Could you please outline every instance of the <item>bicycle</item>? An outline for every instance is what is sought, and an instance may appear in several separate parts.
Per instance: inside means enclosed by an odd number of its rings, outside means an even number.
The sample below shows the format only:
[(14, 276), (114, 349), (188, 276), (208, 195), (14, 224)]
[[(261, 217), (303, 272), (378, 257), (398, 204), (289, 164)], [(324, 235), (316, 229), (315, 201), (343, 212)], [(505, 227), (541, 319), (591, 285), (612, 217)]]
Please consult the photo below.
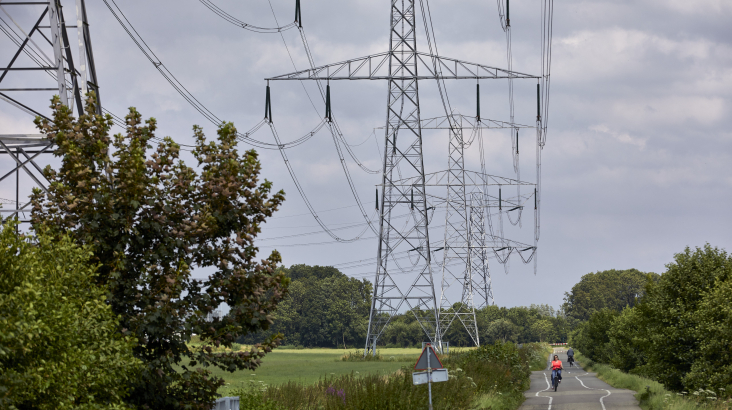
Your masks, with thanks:
[(575, 362), (573, 356), (568, 356), (568, 362), (570, 367), (573, 367), (573, 363)]
[(559, 380), (558, 377), (556, 377), (552, 376), (552, 385), (554, 389), (555, 393), (556, 392), (559, 384)]

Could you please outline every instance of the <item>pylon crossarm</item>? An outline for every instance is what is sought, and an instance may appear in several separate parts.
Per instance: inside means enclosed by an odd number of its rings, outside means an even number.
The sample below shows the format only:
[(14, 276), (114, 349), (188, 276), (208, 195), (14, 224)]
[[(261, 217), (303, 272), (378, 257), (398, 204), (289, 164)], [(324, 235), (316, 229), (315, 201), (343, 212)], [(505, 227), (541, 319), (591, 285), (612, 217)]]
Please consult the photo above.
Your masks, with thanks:
[[(535, 183), (526, 182), (499, 176), (492, 175), (479, 172), (465, 170), (465, 186), (513, 186), (518, 185), (531, 186), (535, 186)], [(454, 184), (449, 181), (450, 173), (450, 169), (441, 171), (425, 174), (424, 186), (450, 186)], [(419, 180), (420, 176), (411, 177), (393, 181), (389, 184), (395, 186), (410, 186), (422, 183)]]
[[(528, 74), (470, 62), (419, 52), (410, 51), (406, 52), (384, 52), (290, 73), (268, 78), (265, 80), (385, 80), (474, 79), (537, 79), (541, 77)], [(389, 74), (389, 58), (391, 54), (401, 63), (399, 69)]]
[[(462, 129), (473, 129), (477, 128), (486, 129), (507, 129), (536, 128), (532, 126), (491, 119), (483, 118), (478, 122), (476, 117), (459, 114), (453, 114), (449, 116), (442, 116), (423, 119), (421, 125), (421, 129), (451, 129), (455, 127), (455, 124), (461, 125)], [(380, 126), (378, 129), (384, 128)]]

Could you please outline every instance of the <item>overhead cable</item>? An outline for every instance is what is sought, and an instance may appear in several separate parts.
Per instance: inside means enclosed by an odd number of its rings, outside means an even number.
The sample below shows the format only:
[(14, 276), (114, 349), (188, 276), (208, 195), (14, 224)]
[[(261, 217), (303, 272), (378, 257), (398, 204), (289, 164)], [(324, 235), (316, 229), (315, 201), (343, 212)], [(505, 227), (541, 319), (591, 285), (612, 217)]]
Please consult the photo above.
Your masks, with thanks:
[(289, 24), (278, 27), (259, 27), (244, 22), (229, 14), (225, 11), (217, 6), (211, 0), (199, 0), (201, 3), (221, 18), (234, 25), (249, 31), (260, 33), (269, 33), (271, 34), (278, 33), (297, 27), (299, 23), (297, 20)]
[[(103, 0), (103, 1), (114, 17), (145, 56), (177, 92), (195, 109), (208, 120), (217, 126), (221, 125), (224, 121), (219, 118), (190, 93), (186, 88), (170, 71), (150, 48), (134, 27), (126, 17), (114, 0)], [(238, 133), (238, 138), (242, 141), (261, 149), (268, 149), (272, 150), (281, 149), (285, 149), (296, 146), (308, 140), (312, 135), (298, 140), (278, 145), (254, 139), (249, 136), (254, 132), (248, 132), (246, 133)], [(260, 121), (253, 129), (260, 127), (265, 123)]]
[[(365, 232), (372, 224), (371, 218), (366, 217), (369, 223), (361, 232), (354, 237), (349, 239), (345, 239), (341, 238), (329, 229), (320, 218), (311, 204), (300, 183), (295, 173), (284, 149), (280, 149), (279, 151), (287, 168), (291, 178), (295, 184), (297, 189), (311, 214), (323, 230), (327, 232), (333, 239), (339, 242), (352, 242), (360, 239)], [(280, 145), (280, 139), (273, 122), (268, 122), (269, 126), (278, 146)], [(360, 209), (364, 209), (361, 205)]]

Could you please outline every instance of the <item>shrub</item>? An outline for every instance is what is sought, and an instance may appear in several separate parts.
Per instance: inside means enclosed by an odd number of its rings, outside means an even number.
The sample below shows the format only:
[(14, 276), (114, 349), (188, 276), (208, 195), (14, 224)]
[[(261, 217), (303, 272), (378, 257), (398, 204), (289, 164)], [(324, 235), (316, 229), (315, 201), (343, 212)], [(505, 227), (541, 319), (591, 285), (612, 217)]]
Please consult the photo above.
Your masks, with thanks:
[(363, 361), (381, 361), (384, 359), (378, 349), (374, 355), (368, 354), (364, 356), (363, 350), (354, 350), (356, 351), (351, 351), (344, 354), (341, 358), (342, 361), (352, 362), (354, 361), (358, 362)]
[[(729, 378), (724, 377), (725, 367), (731, 364), (729, 350), (730, 342), (727, 338), (731, 332), (724, 322), (729, 323), (729, 295), (722, 285), (732, 279), (732, 256), (707, 244), (704, 248), (688, 249), (674, 256), (674, 262), (669, 265), (657, 284), (648, 286), (647, 294), (642, 303), (637, 306), (647, 333), (647, 347), (645, 351), (648, 358), (644, 373), (663, 384), (670, 390), (679, 391), (703, 385), (712, 373), (717, 374), (715, 384), (729, 383)], [(688, 377), (695, 365), (699, 381)]]
[[(546, 363), (546, 353), (541, 344), (527, 344), (518, 349), (513, 343), (498, 343), (494, 345), (486, 345), (472, 351), (455, 351), (449, 355), (440, 356), (443, 365), (449, 369), (449, 381), (432, 384), (434, 407), (444, 409), (464, 409), (487, 405), (495, 409), (514, 409), (523, 401), (523, 391), (529, 387), (530, 365), (539, 361), (543, 368)], [(291, 382), (279, 386), (249, 387), (236, 393), (247, 395), (246, 402), (259, 403), (251, 407), (240, 407), (251, 410), (284, 408), (296, 410), (345, 409), (372, 410), (393, 409), (422, 409), (428, 406), (427, 385), (414, 386), (412, 378), (413, 367), (409, 365), (391, 375), (370, 374), (362, 378), (355, 374), (323, 379), (313, 385)], [(344, 355), (344, 360), (363, 360), (362, 352), (357, 351)], [(259, 405), (276, 407), (255, 407)]]
[(647, 362), (647, 338), (645, 326), (642, 317), (637, 309), (627, 308), (615, 319), (608, 332), (609, 344), (604, 345), (604, 349), (608, 349), (609, 359), (609, 363), (614, 367), (626, 372), (642, 373), (644, 367)]
[(140, 373), (141, 362), (133, 357), (132, 349), (135, 339), (121, 336), (118, 330), (119, 319), (105, 302), (106, 290), (94, 284), (96, 267), (89, 262), (91, 254), (89, 248), (77, 246), (68, 237), (52, 238), (42, 233), (36, 239), (16, 234), (14, 222), (0, 226), (0, 408), (49, 410), (64, 409), (124, 409), (123, 400), (127, 395), (129, 382)]
[(577, 347), (588, 357), (594, 361), (605, 363), (609, 362), (611, 357), (610, 342), (608, 331), (618, 316), (616, 311), (608, 309), (602, 309), (593, 313), (588, 321), (581, 324), (570, 334), (570, 344)]

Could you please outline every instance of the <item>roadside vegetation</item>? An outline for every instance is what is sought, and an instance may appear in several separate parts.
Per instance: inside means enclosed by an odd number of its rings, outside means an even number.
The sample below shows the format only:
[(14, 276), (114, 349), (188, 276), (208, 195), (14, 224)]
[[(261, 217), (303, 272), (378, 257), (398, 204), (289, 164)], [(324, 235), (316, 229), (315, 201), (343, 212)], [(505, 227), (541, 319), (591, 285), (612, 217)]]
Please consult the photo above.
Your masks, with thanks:
[(732, 408), (732, 400), (718, 397), (717, 392), (702, 389), (691, 392), (673, 392), (667, 389), (659, 382), (640, 376), (626, 373), (607, 364), (596, 363), (582, 355), (581, 351), (576, 351), (575, 354), (578, 361), (586, 371), (597, 372), (597, 377), (616, 388), (632, 390), (638, 392), (635, 396), (639, 401), (642, 410), (700, 410), (704, 409), (725, 410)]
[(387, 375), (400, 370), (403, 366), (414, 365), (421, 351), (415, 348), (403, 349), (385, 349), (381, 351), (380, 360), (363, 360), (363, 352), (358, 352), (358, 359), (344, 360), (342, 359), (355, 351), (351, 350), (346, 352), (342, 349), (317, 348), (297, 349), (282, 349), (278, 348), (267, 356), (260, 367), (254, 371), (241, 371), (229, 372), (215, 368), (209, 368), (213, 376), (222, 378), (226, 383), (217, 391), (223, 396), (233, 396), (232, 391), (239, 389), (244, 385), (275, 386), (281, 385), (291, 381), (307, 385), (311, 385), (326, 377), (331, 378), (344, 376), (352, 374), (356, 377), (364, 377), (370, 375)]
[(50, 410), (63, 409), (128, 409), (124, 402), (131, 381), (136, 379), (142, 369), (142, 362), (133, 356), (134, 338), (122, 336), (118, 331), (119, 320), (105, 300), (105, 290), (94, 285), (97, 274), (93, 264), (89, 263), (91, 253), (88, 247), (76, 245), (68, 236), (52, 237), (42, 232), (36, 236), (18, 235), (16, 222), (9, 221), (0, 225), (0, 408), (9, 410), (26, 409)]
[[(450, 381), (432, 384), (434, 408), (439, 409), (516, 409), (524, 400), (523, 391), (529, 387), (529, 376), (532, 369), (544, 369), (548, 351), (545, 344), (525, 344), (520, 348), (512, 343), (497, 342), (491, 345), (484, 345), (476, 349), (456, 351), (440, 358), (450, 374)], [(362, 377), (354, 373), (338, 377), (325, 377), (312, 385), (291, 381), (281, 385), (269, 386), (254, 382), (231, 393), (240, 396), (240, 410), (295, 409), (299, 410), (334, 409), (422, 409), (427, 407), (428, 398), (427, 385), (413, 386), (412, 379), (413, 366), (410, 364), (391, 374), (370, 374)]]
[[(112, 116), (97, 115), (94, 94), (89, 92), (85, 113), (76, 118), (57, 96), (52, 99), (53, 119), (35, 118), (37, 128), (53, 145), (61, 166), (44, 170), (48, 190), (33, 190), (29, 237), (22, 237), (7, 227), (4, 238), (0, 293), (0, 408), (80, 409), (111, 408), (210, 410), (224, 379), (212, 375), (211, 368), (229, 372), (257, 369), (265, 355), (281, 343), (279, 333), (259, 341), (246, 351), (220, 351), (222, 347), (230, 349), (238, 337), (268, 329), (274, 310), (286, 295), (289, 279), (275, 268), (282, 261), (277, 251), (255, 258), (257, 251), (254, 242), (261, 226), (285, 200), (283, 191), (275, 192), (271, 182), (260, 179), (261, 165), (255, 150), (237, 151), (237, 129), (230, 123), (221, 123), (215, 139), (206, 139), (200, 127), (193, 126), (195, 145), (190, 149), (196, 168), (189, 167), (180, 157), (181, 148), (170, 138), (156, 137), (157, 120), (144, 118), (132, 107), (125, 119), (126, 131), (111, 137)], [(208, 278), (200, 279), (192, 276), (193, 269), (207, 269)], [(218, 318), (209, 315), (226, 304), (229, 313)], [(198, 346), (189, 345), (192, 334), (200, 335)]]
[[(658, 382), (658, 388), (644, 393), (649, 397), (646, 401), (660, 409), (660, 397), (672, 399), (687, 397), (694, 403), (728, 402), (732, 396), (732, 280), (732, 255), (706, 244), (703, 248), (687, 249), (677, 254), (662, 275), (648, 274), (642, 288), (635, 291), (635, 298), (623, 307), (615, 306), (601, 306), (583, 311), (569, 307), (568, 314), (580, 313), (587, 319), (577, 323), (570, 336), (571, 344), (594, 362), (607, 365), (595, 365), (596, 370), (602, 369), (606, 377), (634, 383)], [(573, 293), (582, 286), (577, 285), (568, 299), (570, 303), (579, 299)]]

